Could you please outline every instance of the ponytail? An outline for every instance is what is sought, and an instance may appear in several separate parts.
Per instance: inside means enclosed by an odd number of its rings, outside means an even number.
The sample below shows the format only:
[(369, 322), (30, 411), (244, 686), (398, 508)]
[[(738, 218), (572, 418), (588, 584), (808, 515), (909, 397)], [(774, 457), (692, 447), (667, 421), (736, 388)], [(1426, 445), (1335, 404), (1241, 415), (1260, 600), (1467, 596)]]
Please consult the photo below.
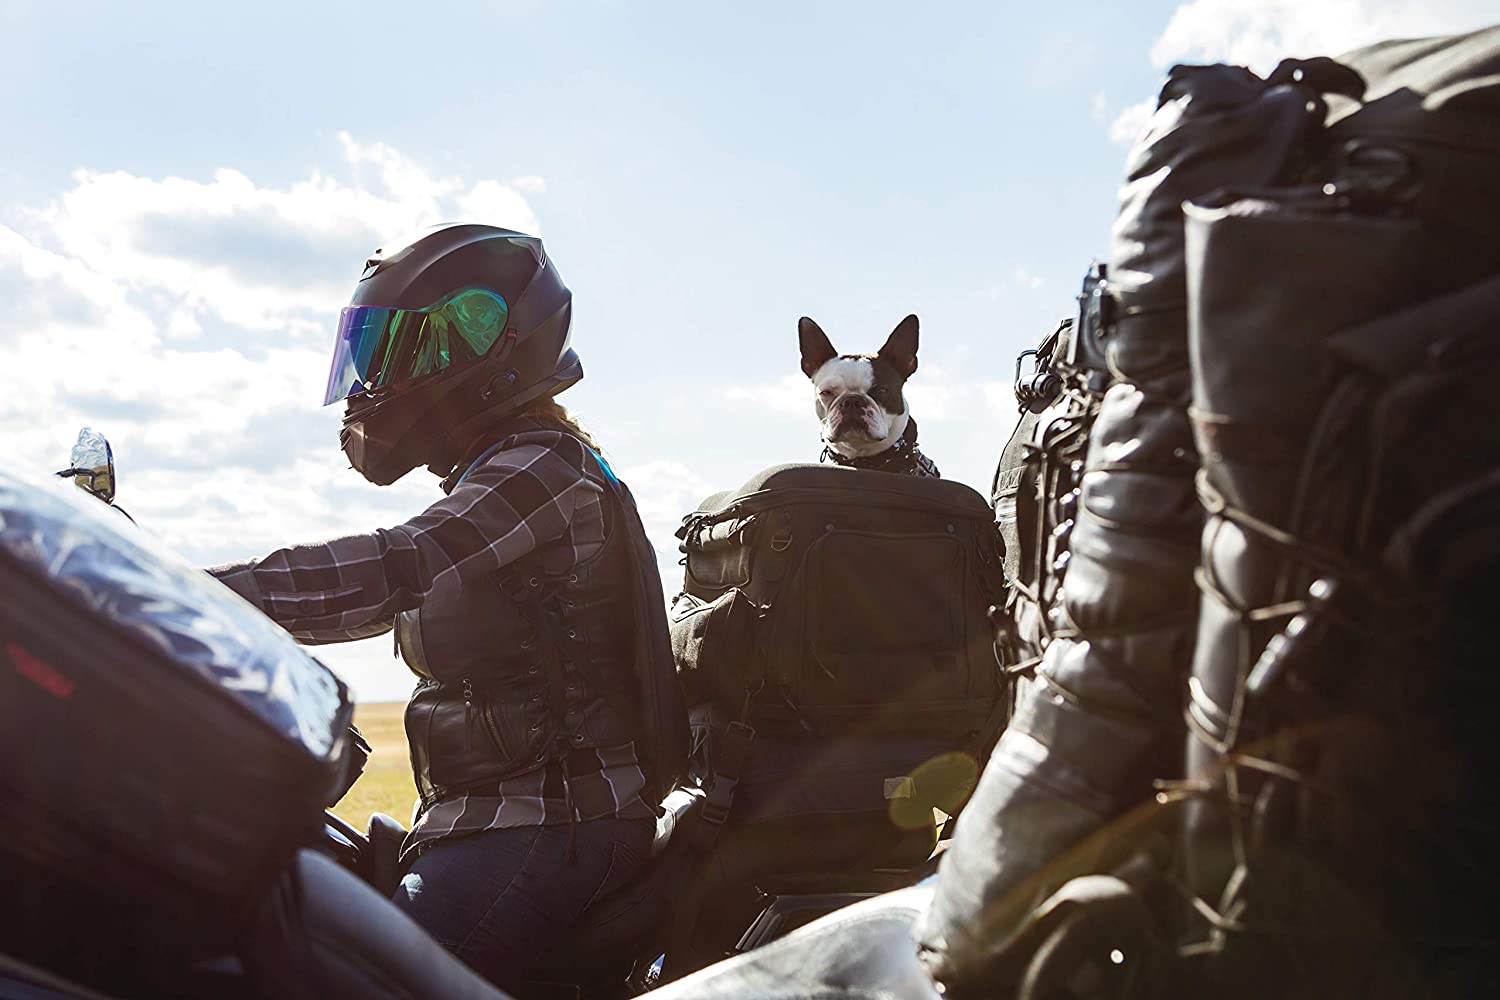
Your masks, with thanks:
[(556, 401), (555, 397), (547, 396), (536, 401), (525, 411), (525, 415), (577, 437), (597, 453), (601, 450), (591, 434), (568, 409)]

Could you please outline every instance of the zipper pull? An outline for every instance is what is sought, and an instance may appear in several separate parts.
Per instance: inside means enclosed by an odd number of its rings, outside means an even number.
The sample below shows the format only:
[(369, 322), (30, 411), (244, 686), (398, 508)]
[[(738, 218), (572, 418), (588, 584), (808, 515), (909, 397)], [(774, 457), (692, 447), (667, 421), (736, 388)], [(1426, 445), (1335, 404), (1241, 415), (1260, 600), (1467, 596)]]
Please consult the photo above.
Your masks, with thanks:
[(464, 677), (462, 681), (465, 710), (465, 740), (466, 750), (472, 750), (473, 685), (470, 678)]

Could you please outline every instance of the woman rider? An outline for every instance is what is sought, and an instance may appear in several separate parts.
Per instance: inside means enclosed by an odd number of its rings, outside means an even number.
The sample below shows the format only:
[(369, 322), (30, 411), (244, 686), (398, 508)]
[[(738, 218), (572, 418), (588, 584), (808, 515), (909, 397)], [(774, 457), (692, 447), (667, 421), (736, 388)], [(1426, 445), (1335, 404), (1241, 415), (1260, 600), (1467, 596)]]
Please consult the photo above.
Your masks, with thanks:
[(559, 947), (589, 903), (635, 875), (649, 856), (657, 800), (681, 771), (687, 733), (666, 633), (660, 580), (633, 501), (580, 427), (553, 397), (583, 377), (578, 355), (568, 347), (571, 297), (538, 239), (485, 225), (443, 226), (371, 256), (340, 322), (325, 402), (347, 401), (340, 442), (353, 467), (377, 485), (388, 485), (422, 464), (441, 478), (444, 498), (395, 528), (278, 550), (263, 558), (210, 571), (306, 643), (357, 640), (394, 629), (397, 649), (420, 680), (405, 713), (419, 802), (417, 819), (401, 850), (405, 873), (394, 900), (456, 955), (501, 986), (514, 985), (534, 963)]

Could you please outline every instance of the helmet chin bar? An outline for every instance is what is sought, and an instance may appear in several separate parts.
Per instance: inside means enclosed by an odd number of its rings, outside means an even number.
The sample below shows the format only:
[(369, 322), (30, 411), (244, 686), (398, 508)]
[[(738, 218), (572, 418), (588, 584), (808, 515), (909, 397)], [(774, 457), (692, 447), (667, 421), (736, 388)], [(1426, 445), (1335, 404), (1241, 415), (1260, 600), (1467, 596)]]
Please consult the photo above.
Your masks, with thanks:
[(417, 467), (457, 459), (456, 449), (446, 428), (444, 399), (434, 397), (430, 390), (438, 387), (428, 386), (429, 391), (405, 393), (347, 415), (340, 436), (340, 446), (357, 472), (376, 485), (390, 485)]
[(341, 447), (353, 468), (373, 484), (383, 486), (392, 484), (421, 463), (402, 439), (392, 442), (380, 441), (367, 422), (361, 421), (346, 426), (341, 432)]
[[(350, 397), (340, 444), (356, 470), (376, 485), (389, 485), (421, 465), (441, 478), (446, 477), (463, 457), (464, 448), (539, 397), (559, 393), (583, 377), (577, 355), (564, 346), (561, 359), (547, 352), (557, 351), (555, 336), (565, 336), (571, 312), (566, 303), (530, 334), (465, 368), (441, 372), (404, 385), (382, 389), (365, 399)], [(539, 380), (533, 375), (539, 362), (546, 364), (548, 374)]]

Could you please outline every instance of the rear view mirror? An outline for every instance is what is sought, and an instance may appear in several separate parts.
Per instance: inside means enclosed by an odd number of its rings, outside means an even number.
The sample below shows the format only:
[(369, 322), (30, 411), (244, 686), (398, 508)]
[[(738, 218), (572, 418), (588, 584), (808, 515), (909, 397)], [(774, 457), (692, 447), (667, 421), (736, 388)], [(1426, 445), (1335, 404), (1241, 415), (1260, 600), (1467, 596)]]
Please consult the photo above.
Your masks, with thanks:
[(105, 436), (87, 426), (80, 431), (70, 457), (70, 467), (57, 473), (61, 477), (72, 477), (76, 485), (107, 503), (113, 503), (115, 496), (115, 472), (111, 447)]

